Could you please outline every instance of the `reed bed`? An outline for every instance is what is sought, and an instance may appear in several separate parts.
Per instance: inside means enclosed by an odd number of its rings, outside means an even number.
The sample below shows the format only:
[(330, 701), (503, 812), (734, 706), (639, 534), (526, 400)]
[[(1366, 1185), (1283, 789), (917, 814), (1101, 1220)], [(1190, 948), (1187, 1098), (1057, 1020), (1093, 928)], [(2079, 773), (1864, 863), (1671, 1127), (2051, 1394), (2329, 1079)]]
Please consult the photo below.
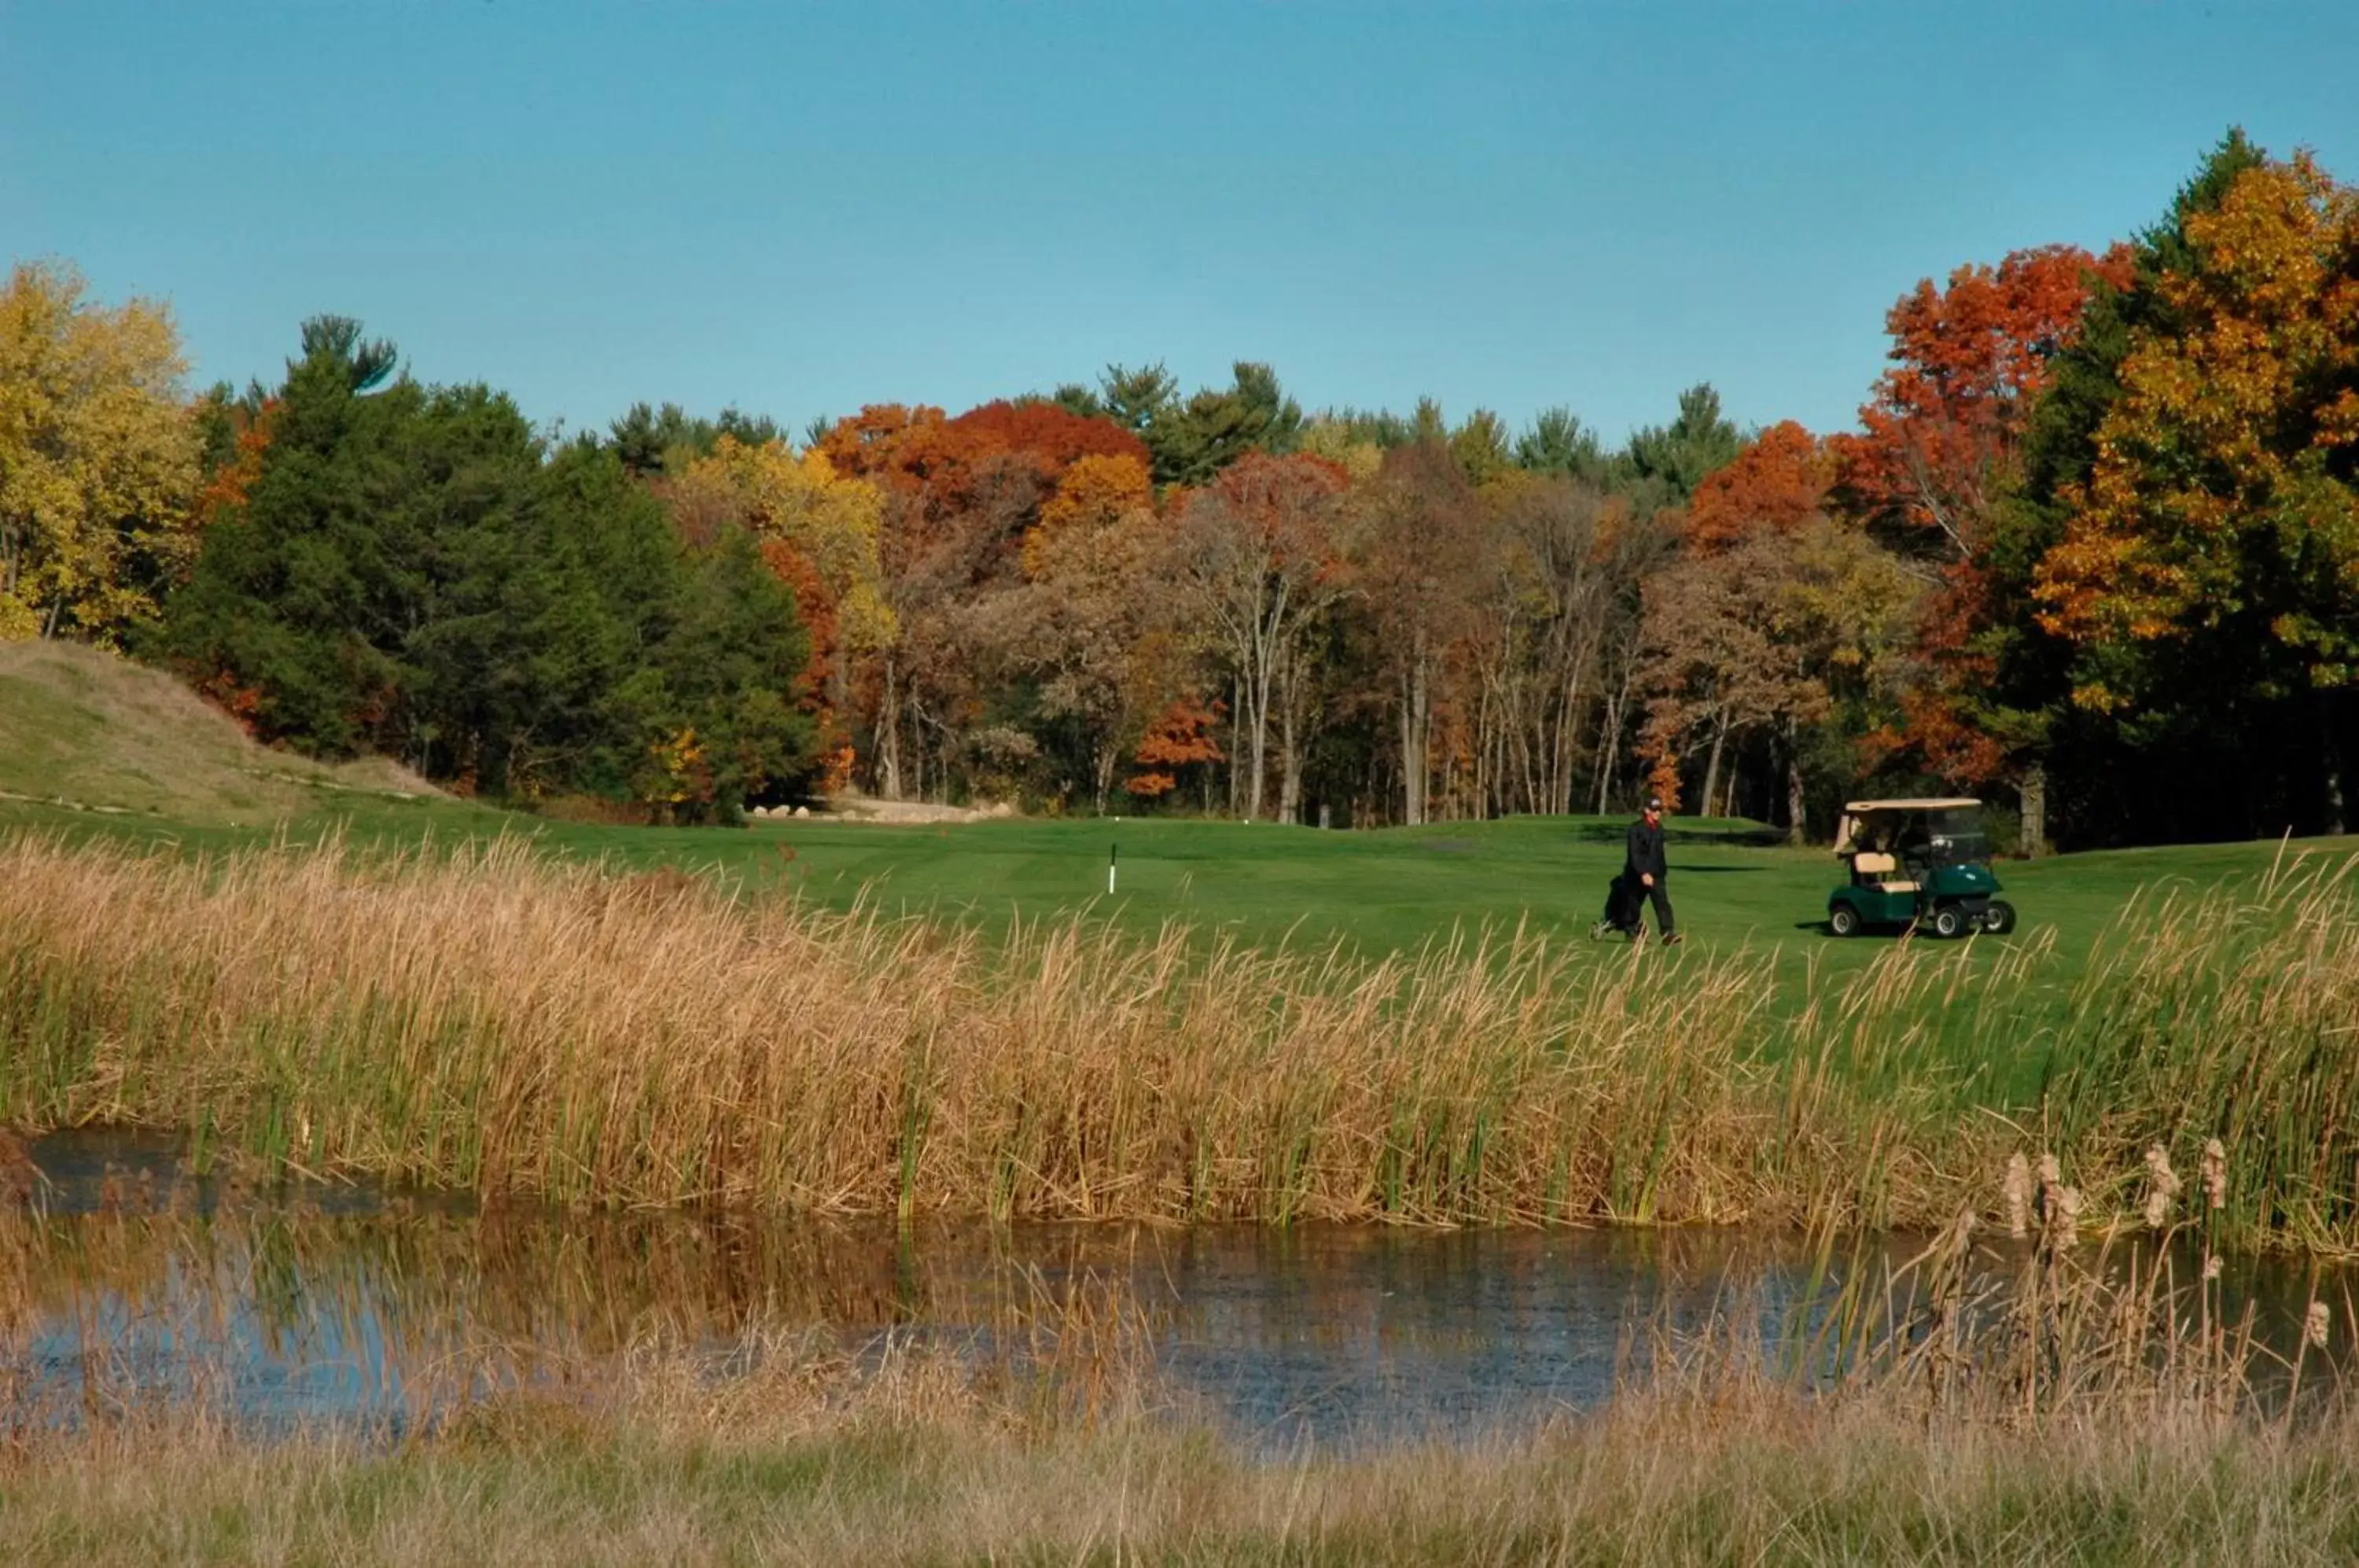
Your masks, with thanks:
[[(2238, 1194), (2221, 1222), (2245, 1236), (2325, 1248), (2359, 1244), (2359, 1138), (2349, 1124), (2359, 918), (2344, 868), (2305, 861), (2252, 888), (2162, 896), (2129, 910), (2068, 994), (2040, 982), (2045, 949), (1898, 943), (1860, 973), (1780, 996), (1767, 955), (1570, 949), (1522, 930), (1469, 935), (1386, 959), (1247, 946), (1173, 928), (1140, 942), (1074, 920), (1017, 926), (999, 940), (864, 909), (841, 914), (668, 872), (629, 877), (549, 862), (516, 843), (383, 856), (332, 845), (190, 858), (19, 838), (0, 845), (0, 1117), (27, 1127), (118, 1120), (187, 1129), (199, 1160), (234, 1149), (284, 1169), (603, 1204), (745, 1204), (821, 1213), (1514, 1224), (1585, 1222), (1945, 1225), (1963, 1191), (1994, 1217), (2006, 1156), (2053, 1151), (2081, 1171), (2093, 1218), (2133, 1221), (2144, 1149), (2158, 1141), (2184, 1165), (2212, 1136), (2232, 1149)], [(2009, 1099), (2006, 1068), (2045, 1062), (2038, 1099)]]

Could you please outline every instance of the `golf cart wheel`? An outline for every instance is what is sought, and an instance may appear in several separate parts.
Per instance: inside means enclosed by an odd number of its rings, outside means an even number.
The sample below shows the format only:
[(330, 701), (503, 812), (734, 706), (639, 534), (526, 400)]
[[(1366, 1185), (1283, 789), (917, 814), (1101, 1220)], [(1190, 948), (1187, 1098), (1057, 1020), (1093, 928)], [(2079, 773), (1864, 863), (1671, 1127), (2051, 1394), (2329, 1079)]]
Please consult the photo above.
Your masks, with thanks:
[(1964, 912), (1954, 904), (1944, 904), (1935, 909), (1932, 920), (1932, 930), (1937, 936), (1945, 940), (1957, 938), (1966, 931), (1968, 922)]
[(1987, 934), (2005, 935), (2014, 931), (2017, 916), (2012, 905), (2005, 900), (1994, 899), (1988, 905), (1983, 917), (1982, 928)]
[(1861, 921), (1857, 910), (1849, 903), (1837, 903), (1830, 906), (1828, 922), (1830, 932), (1836, 937), (1847, 938), (1857, 934), (1861, 928)]

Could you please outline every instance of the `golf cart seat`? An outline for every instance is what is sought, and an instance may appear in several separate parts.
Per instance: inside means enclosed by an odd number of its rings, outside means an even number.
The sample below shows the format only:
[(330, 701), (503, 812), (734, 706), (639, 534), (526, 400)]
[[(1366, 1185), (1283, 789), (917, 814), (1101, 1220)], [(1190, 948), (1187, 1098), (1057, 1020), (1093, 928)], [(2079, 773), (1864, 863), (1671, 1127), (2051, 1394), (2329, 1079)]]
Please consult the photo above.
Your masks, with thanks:
[(1898, 859), (1891, 854), (1877, 852), (1860, 852), (1854, 856), (1853, 864), (1855, 874), (1863, 880), (1874, 882), (1879, 891), (1896, 894), (1919, 891), (1919, 884), (1901, 876)]

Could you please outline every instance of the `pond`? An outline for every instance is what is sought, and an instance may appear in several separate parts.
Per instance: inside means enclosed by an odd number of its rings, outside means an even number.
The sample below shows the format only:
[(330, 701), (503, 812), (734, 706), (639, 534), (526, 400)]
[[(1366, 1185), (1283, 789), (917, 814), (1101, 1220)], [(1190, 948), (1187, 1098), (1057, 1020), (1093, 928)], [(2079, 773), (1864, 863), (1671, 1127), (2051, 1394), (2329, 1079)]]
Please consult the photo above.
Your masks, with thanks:
[[(1196, 1226), (855, 1223), (663, 1212), (626, 1214), (499, 1206), (315, 1181), (256, 1189), (190, 1174), (178, 1141), (155, 1135), (85, 1131), (48, 1137), (32, 1147), (43, 1177), (38, 1209), (0, 1225), (0, 1402), (56, 1410), (86, 1399), (205, 1399), (258, 1425), (331, 1419), (408, 1426), (463, 1398), (531, 1378), (538, 1368), (618, 1356), (659, 1333), (671, 1342), (724, 1347), (772, 1334), (815, 1334), (855, 1356), (897, 1342), (987, 1348), (1079, 1279), (1108, 1284), (1137, 1307), (1157, 1374), (1180, 1397), (1259, 1444), (1353, 1445), (1435, 1435), (1461, 1437), (1596, 1405), (1656, 1366), (1658, 1352), (1733, 1312), (1771, 1339), (1794, 1326), (1843, 1269), (1890, 1272), (1923, 1247), (1922, 1237), (1863, 1238), (1823, 1258), (1792, 1237), (1701, 1230)], [(2308, 1266), (2245, 1259), (2230, 1271), (2233, 1297), (2256, 1301), (2265, 1334), (2289, 1344), (2314, 1287)]]

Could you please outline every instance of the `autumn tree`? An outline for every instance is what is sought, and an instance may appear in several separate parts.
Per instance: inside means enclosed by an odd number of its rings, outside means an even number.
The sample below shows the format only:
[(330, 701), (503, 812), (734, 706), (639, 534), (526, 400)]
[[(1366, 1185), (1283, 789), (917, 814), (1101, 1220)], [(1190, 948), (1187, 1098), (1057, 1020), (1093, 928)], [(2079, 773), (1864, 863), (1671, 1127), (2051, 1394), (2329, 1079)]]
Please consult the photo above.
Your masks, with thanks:
[(1424, 441), (1388, 452), (1379, 474), (1356, 500), (1363, 519), (1354, 577), (1376, 631), (1376, 656), (1389, 683), (1401, 766), (1403, 822), (1413, 826), (1427, 821), (1436, 694), (1446, 680), (1456, 644), (1471, 631), (1470, 612), (1484, 566), (1485, 519), (1458, 451), (1435, 441)]
[(1701, 481), (1687, 506), (1681, 529), (1690, 547), (1704, 552), (1734, 546), (1760, 533), (1790, 534), (1824, 512), (1836, 474), (1836, 460), (1826, 445), (1796, 422), (1788, 419), (1760, 431), (1728, 462)]
[(1125, 784), (1127, 791), (1143, 800), (1155, 800), (1180, 787), (1181, 770), (1208, 768), (1227, 758), (1215, 735), (1223, 712), (1219, 702), (1207, 703), (1192, 696), (1181, 696), (1167, 706), (1147, 727), (1132, 757), (1140, 770)]
[(1835, 439), (1848, 505), (1897, 547), (1940, 562), (1972, 562), (1982, 549), (1997, 502), (2013, 476), (2029, 413), (2055, 354), (2073, 342), (2093, 282), (2125, 282), (2130, 262), (2119, 246), (2101, 259), (2073, 245), (2051, 245), (2011, 253), (1995, 267), (1973, 263), (1955, 268), (1943, 288), (1923, 279), (1887, 313), (1891, 364), (1861, 412), (1862, 433)]
[(1901, 638), (1916, 590), (1896, 559), (1854, 525), (1820, 516), (1788, 532), (1756, 529), (1727, 548), (1688, 555), (1647, 582), (1642, 687), (1648, 695), (1643, 753), (1658, 763), (1673, 767), (1701, 751), (1704, 766), (1699, 812), (1728, 811), (1734, 749), (1751, 737), (1763, 737), (1775, 746), (1790, 833), (1805, 832), (1804, 731), (1833, 717), (1843, 689), (1868, 681)]
[(163, 593), (183, 574), (195, 550), (193, 497), (199, 483), (200, 434), (179, 386), (185, 368), (173, 323), (161, 307), (138, 299), (112, 309), (87, 299), (84, 280), (64, 267), (27, 264), (15, 267), (0, 297), (0, 639), (72, 635), (111, 641), (156, 617)]
[(1894, 710), (1868, 736), (1868, 756), (1882, 767), (1912, 766), (1967, 787), (2011, 776), (2033, 819), (2026, 840), (2038, 849), (2045, 781), (2036, 724), (2001, 712), (1988, 700), (1997, 676), (1995, 648), (2027, 609), (1998, 562), (2003, 508), (2021, 481), (2023, 445), (2059, 356), (2077, 346), (2092, 292), (2118, 287), (2129, 278), (2130, 256), (2118, 245), (2101, 257), (2071, 245), (2051, 245), (2012, 252), (1995, 267), (1974, 263), (1955, 268), (1941, 287), (1925, 278), (1887, 313), (1891, 364), (1861, 411), (1861, 432), (1832, 438), (1842, 505), (1906, 558), (1929, 587), (1919, 601), (1911, 679), (1896, 694)]
[(1159, 576), (1170, 564), (1152, 507), (1148, 470), (1136, 457), (1082, 456), (1068, 469), (1023, 549), (1024, 582), (986, 607), (1002, 623), (1013, 667), (1037, 681), (1040, 716), (1074, 731), (1094, 809), (1102, 814), (1122, 761), (1136, 746), (1150, 719), (1186, 695), (1177, 634), (1170, 623), (1170, 595)]
[(983, 730), (1021, 727), (1021, 713), (984, 721), (1025, 661), (1020, 639), (1001, 611), (1023, 583), (1023, 558), (1070, 471), (1082, 465), (1102, 475), (1102, 460), (1125, 460), (1140, 472), (1149, 465), (1148, 448), (1135, 432), (1106, 417), (1048, 400), (991, 402), (954, 418), (928, 407), (871, 406), (832, 428), (816, 445), (840, 475), (873, 480), (884, 496), (878, 556), (886, 604), (895, 633), (873, 662), (867, 691), (878, 787), (889, 799), (909, 789), (947, 789)]
[(2340, 827), (2344, 757), (2355, 716), (2350, 693), (2359, 674), (2359, 196), (2334, 182), (2306, 153), (2238, 172), (2212, 208), (2184, 216), (2184, 263), (2156, 275), (2157, 319), (2132, 331), (2118, 373), (2119, 392), (2098, 425), (2089, 473), (2061, 490), (2070, 521), (2036, 572), (2042, 626), (2075, 649), (2073, 703), (2085, 712), (2122, 717), (2184, 702), (2190, 665), (2203, 666), (2201, 686), (2232, 697), (2211, 722), (2277, 710), (2316, 737), (2308, 811)]
[(1206, 487), (1188, 496), (1170, 535), (1172, 574), (1183, 606), (1201, 630), (1233, 681), (1245, 770), (1240, 805), (1248, 819), (1261, 816), (1266, 795), (1269, 741), (1285, 676), (1299, 668), (1321, 618), (1345, 591), (1345, 475), (1319, 459), (1256, 455), (1235, 462)]
[(1482, 493), (1491, 540), (1481, 560), (1487, 575), (1473, 602), (1486, 794), (1498, 809), (1553, 813), (1571, 810), (1576, 782), (1586, 774), (1599, 811), (1605, 811), (1621, 751), (1638, 704), (1644, 584), (1670, 557), (1675, 542), (1661, 516), (1638, 517), (1626, 499), (1589, 480), (1528, 473), (1504, 480)]
[[(2192, 216), (2215, 209), (2238, 177), (2265, 159), (2242, 132), (2231, 130), (2177, 193), (2160, 220), (2135, 236), (2127, 248), (2128, 272), (2110, 267), (2094, 278), (2079, 322), (2049, 357), (2046, 385), (2030, 409), (2019, 454), (2020, 474), (1998, 509), (1971, 585), (1982, 598), (1973, 620), (1948, 617), (1949, 640), (1967, 657), (1945, 661), (1957, 679), (1919, 681), (1901, 700), (1911, 711), (1908, 733), (1935, 737), (1929, 753), (2010, 758), (2020, 783), (2025, 847), (2037, 854), (2047, 835), (2052, 793), (2075, 836), (2218, 830), (2217, 793), (2167, 827), (2152, 811), (2158, 804), (2190, 801), (2194, 789), (2152, 790), (2139, 781), (2159, 765), (2191, 779), (2251, 776), (2225, 760), (2255, 739), (2219, 724), (2242, 705), (2209, 659), (2193, 656), (2165, 684), (2181, 694), (2125, 723), (2073, 704), (2076, 651), (2041, 626), (2035, 587), (2046, 556), (2061, 541), (2097, 456), (2101, 427), (2122, 394), (2121, 367), (2136, 333), (2172, 331), (2176, 313), (2164, 299), (2161, 278), (2192, 265), (2186, 226)], [(1952, 777), (1982, 777), (1973, 768), (1951, 767)]]

